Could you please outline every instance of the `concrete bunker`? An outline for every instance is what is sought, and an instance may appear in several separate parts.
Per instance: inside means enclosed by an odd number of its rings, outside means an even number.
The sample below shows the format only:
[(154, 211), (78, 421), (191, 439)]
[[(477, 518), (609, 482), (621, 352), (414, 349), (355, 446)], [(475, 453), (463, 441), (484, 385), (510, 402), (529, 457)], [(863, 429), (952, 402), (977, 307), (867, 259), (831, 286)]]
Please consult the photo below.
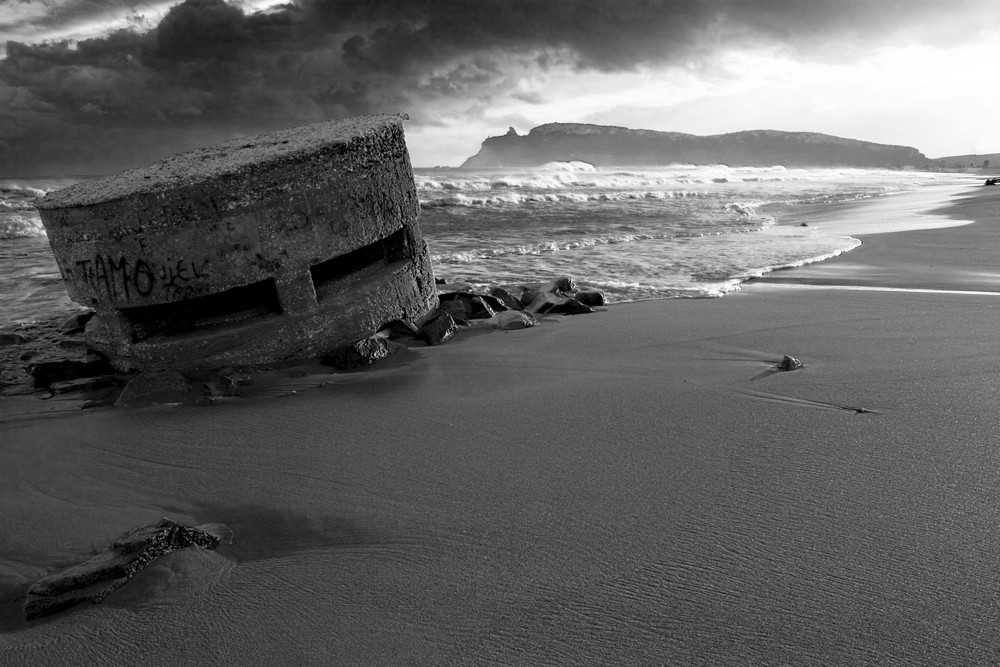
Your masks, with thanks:
[(437, 302), (429, 255), (416, 225), (419, 207), (400, 116), (372, 116), (323, 123), (233, 140), (175, 156), (140, 169), (77, 184), (45, 196), (37, 205), (70, 298), (97, 311), (86, 331), (88, 344), (109, 356), (116, 368), (199, 367), (262, 363), (314, 356), (371, 335), (383, 324), (396, 318), (419, 322)]

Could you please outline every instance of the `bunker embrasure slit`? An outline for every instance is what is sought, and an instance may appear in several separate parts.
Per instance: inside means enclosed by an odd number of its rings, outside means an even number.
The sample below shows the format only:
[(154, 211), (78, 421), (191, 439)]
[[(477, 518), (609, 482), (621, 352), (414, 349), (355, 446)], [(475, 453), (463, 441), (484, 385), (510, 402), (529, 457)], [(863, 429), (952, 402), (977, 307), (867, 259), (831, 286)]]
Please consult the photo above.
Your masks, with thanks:
[(351, 276), (363, 279), (366, 274), (393, 263), (408, 260), (412, 255), (406, 229), (402, 228), (383, 239), (312, 266), (310, 270), (318, 301), (352, 282)]
[(282, 312), (274, 279), (266, 280), (208, 295), (170, 303), (121, 309), (120, 313), (131, 323), (133, 343), (161, 335), (174, 335), (223, 328), (274, 315), (278, 315)]

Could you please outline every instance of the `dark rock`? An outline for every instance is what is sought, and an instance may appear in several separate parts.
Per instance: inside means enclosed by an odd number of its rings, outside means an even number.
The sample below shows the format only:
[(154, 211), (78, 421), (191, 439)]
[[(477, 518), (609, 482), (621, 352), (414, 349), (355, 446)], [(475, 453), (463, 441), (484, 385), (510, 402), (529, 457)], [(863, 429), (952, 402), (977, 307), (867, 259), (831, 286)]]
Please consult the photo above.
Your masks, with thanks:
[(490, 289), (489, 294), (507, 309), (512, 310), (520, 310), (525, 306), (509, 292), (507, 290), (500, 287), (494, 287)]
[(72, 358), (61, 358), (49, 356), (33, 362), (28, 366), (28, 372), (34, 378), (35, 388), (43, 388), (54, 382), (101, 375), (108, 375), (116, 373), (105, 356), (98, 353), (90, 352), (82, 355), (77, 355)]
[(595, 312), (591, 307), (584, 304), (573, 298), (566, 298), (560, 303), (555, 303), (552, 307), (545, 311), (538, 311), (553, 314), (563, 314), (572, 315), (592, 313)]
[(0, 332), (0, 347), (3, 347), (17, 345), (21, 345), (30, 342), (31, 339), (23, 334), (14, 332)]
[(469, 292), (451, 292), (439, 294), (439, 298), (441, 309), (450, 314), (453, 318), (468, 319), (489, 319), (496, 314), (494, 309), (489, 302), (490, 301), (502, 308), (502, 304), (493, 297), (487, 297)]
[(321, 363), (343, 370), (348, 370), (366, 367), (390, 356), (396, 352), (405, 349), (405, 346), (390, 340), (386, 336), (375, 335), (331, 352), (321, 357)]
[(59, 324), (58, 329), (59, 333), (68, 334), (78, 333), (84, 331), (88, 322), (93, 318), (95, 311), (91, 309), (87, 309), (73, 314), (66, 318)]
[(542, 314), (584, 314), (595, 312), (592, 308), (579, 302), (576, 299), (553, 293), (541, 293), (524, 309), (528, 312)]
[(411, 337), (416, 336), (419, 332), (419, 328), (408, 320), (396, 319), (382, 325), (377, 333), (386, 335), (391, 340), (403, 337)]
[(538, 321), (530, 314), (522, 310), (509, 310), (499, 313), (490, 320), (494, 327), (501, 330), (517, 330), (531, 327), (537, 325)]
[(774, 367), (778, 371), (792, 371), (803, 367), (803, 364), (796, 358), (787, 355)]
[(510, 309), (502, 300), (495, 296), (488, 294), (477, 294), (478, 298), (480, 299), (496, 313), (498, 313)]
[(996, 177), (998, 178), (992, 178), (986, 179), (984, 185), (989, 186), (1000, 185), (1000, 177)]
[(441, 312), (446, 313), (451, 316), (456, 323), (462, 324), (466, 324), (469, 317), (467, 309), (464, 303), (459, 300), (450, 300), (448, 301), (441, 301), (439, 308)]
[(216, 376), (202, 383), (202, 389), (203, 395), (213, 398), (220, 397), (235, 397), (240, 395), (239, 383), (227, 376)]
[(525, 311), (531, 313), (541, 313), (546, 312), (554, 305), (562, 301), (565, 297), (559, 296), (546, 292), (532, 292), (526, 290), (522, 296), (522, 300), (528, 299), (529, 295), (532, 299), (525, 304)]
[(446, 342), (452, 338), (457, 331), (458, 327), (453, 318), (447, 313), (440, 311), (437, 315), (427, 321), (421, 328), (419, 337), (426, 341), (429, 345), (437, 345)]
[(577, 289), (575, 281), (569, 277), (561, 277), (556, 279), (543, 288), (543, 291), (546, 291), (556, 293), (573, 292)]
[(527, 308), (542, 294), (539, 290), (526, 289), (521, 292), (520, 301), (523, 308)]
[(136, 405), (147, 405), (170, 402), (178, 402), (191, 391), (191, 382), (178, 371), (167, 369), (144, 371), (131, 378), (115, 402), (115, 407), (122, 407)]
[(600, 290), (583, 290), (576, 293), (573, 298), (582, 304), (591, 307), (605, 306), (605, 296)]
[(160, 556), (191, 546), (213, 549), (221, 543), (220, 536), (164, 518), (159, 523), (136, 528), (119, 536), (107, 550), (85, 562), (41, 578), (28, 587), (24, 613), (28, 621), (56, 613), (82, 603), (97, 604)]
[(120, 386), (124, 383), (116, 377), (107, 375), (92, 377), (86, 377), (68, 380), (53, 382), (48, 385), (48, 389), (54, 394), (62, 394), (76, 392), (90, 392)]
[(435, 280), (435, 284), (438, 285), (442, 285), (447, 284), (447, 280), (443, 278), (436, 277)]

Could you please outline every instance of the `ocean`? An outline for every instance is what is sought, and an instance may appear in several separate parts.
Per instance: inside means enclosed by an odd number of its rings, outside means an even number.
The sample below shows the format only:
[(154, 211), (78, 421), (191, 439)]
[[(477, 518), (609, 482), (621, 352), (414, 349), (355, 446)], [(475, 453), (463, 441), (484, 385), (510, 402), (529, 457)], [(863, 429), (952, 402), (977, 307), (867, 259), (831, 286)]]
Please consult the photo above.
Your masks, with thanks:
[[(437, 277), (478, 286), (546, 282), (558, 276), (570, 276), (579, 284), (604, 291), (608, 302), (680, 297), (718, 297), (739, 288), (740, 283), (771, 270), (820, 261), (856, 247), (861, 241), (833, 225), (802, 225), (846, 203), (980, 183), (978, 177), (963, 174), (857, 169), (801, 169), (679, 165), (653, 168), (597, 168), (585, 162), (554, 162), (537, 168), (485, 170), (414, 169), (421, 206), (420, 229), (428, 244)], [(36, 197), (73, 183), (74, 179), (5, 179), (0, 185), (0, 326), (49, 318), (74, 308), (67, 296), (33, 202)]]

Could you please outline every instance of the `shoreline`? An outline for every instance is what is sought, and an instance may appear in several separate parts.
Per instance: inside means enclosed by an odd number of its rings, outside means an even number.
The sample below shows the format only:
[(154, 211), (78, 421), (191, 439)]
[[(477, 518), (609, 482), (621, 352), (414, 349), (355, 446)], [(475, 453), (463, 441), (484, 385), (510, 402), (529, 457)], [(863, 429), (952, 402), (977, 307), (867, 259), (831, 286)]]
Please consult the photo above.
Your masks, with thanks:
[(985, 293), (1000, 291), (1000, 271), (989, 270), (996, 264), (995, 247), (990, 244), (994, 233), (985, 226), (1000, 207), (1000, 189), (970, 186), (952, 197), (942, 205), (925, 211), (932, 216), (949, 218), (958, 224), (900, 231), (857, 233), (862, 242), (860, 246), (834, 257), (806, 265), (773, 271), (744, 284), (795, 284), (834, 287), (852, 287), (972, 291)]
[[(948, 206), (977, 224), (863, 237), (863, 246), (834, 259), (781, 272), (786, 280), (756, 279), (723, 299), (654, 299), (614, 305), (588, 317), (552, 318), (529, 330), (460, 336), (444, 347), (411, 348), (404, 358), (362, 373), (288, 376), (254, 396), (213, 405), (77, 411), (54, 418), (4, 419), (0, 464), (0, 533), (0, 657), (5, 664), (167, 664), (198, 659), (241, 664), (308, 663), (564, 663), (991, 663), (1000, 658), (1000, 640), (994, 639), (1000, 457), (994, 418), (1000, 340), (993, 332), (1000, 302), (982, 293), (842, 290), (845, 279), (882, 287), (918, 278), (937, 287), (971, 284), (966, 256), (979, 267), (1000, 254), (1000, 231), (990, 224), (1000, 203), (993, 192), (977, 192)], [(105, 601), (28, 625), (15, 623), (19, 589), (40, 575), (82, 559), (128, 528), (167, 517), (191, 524), (224, 523), (234, 531), (233, 544), (215, 551), (181, 550), (159, 560)], [(787, 285), (831, 265), (807, 293)], [(801, 370), (776, 371), (783, 354), (802, 360)]]

